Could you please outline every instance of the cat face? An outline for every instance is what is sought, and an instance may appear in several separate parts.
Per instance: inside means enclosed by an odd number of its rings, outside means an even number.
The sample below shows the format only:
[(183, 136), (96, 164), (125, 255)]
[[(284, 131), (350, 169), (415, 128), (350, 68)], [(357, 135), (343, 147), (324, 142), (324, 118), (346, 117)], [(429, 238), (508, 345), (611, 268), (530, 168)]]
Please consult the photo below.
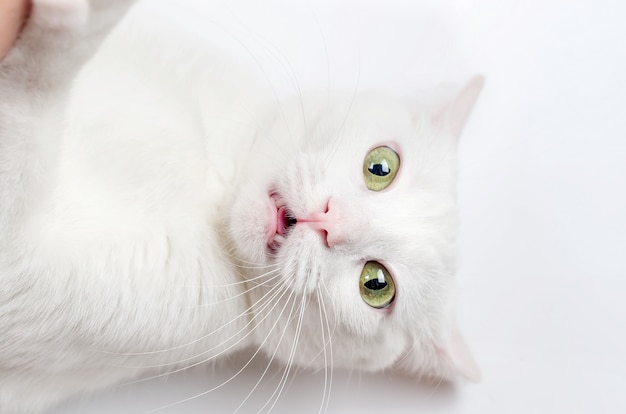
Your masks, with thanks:
[(231, 210), (229, 228), (236, 256), (241, 260), (243, 273), (250, 281), (250, 295), (257, 342), (267, 353), (286, 362), (315, 367), (327, 365), (332, 354), (332, 365), (375, 370), (398, 366), (431, 375), (446, 376), (457, 370), (469, 377), (478, 375), (471, 358), (461, 362), (458, 355), (468, 355), (455, 329), (451, 313), (454, 290), (456, 215), (455, 189), (457, 137), (481, 87), (482, 78), (475, 78), (459, 93), (443, 104), (429, 105), (405, 102), (371, 92), (337, 97), (311, 95), (285, 102), (269, 117), (257, 137), (250, 159), (242, 172), (243, 182)]

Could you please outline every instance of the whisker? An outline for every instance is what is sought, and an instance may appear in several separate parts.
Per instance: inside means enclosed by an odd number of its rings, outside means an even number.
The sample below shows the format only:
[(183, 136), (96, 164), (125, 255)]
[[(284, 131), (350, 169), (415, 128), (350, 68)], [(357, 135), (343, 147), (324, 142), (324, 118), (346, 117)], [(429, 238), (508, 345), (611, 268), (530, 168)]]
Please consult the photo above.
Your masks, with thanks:
[(322, 28), (319, 20), (315, 12), (311, 9), (311, 13), (318, 29), (318, 32), (320, 35), (325, 56), (327, 75), (327, 104), (329, 108), (330, 106), (331, 77), (330, 60), (328, 46), (327, 41)]
[[(322, 403), (320, 407), (319, 414), (327, 412), (330, 399), (330, 393), (332, 389), (333, 371), (333, 365), (332, 342), (330, 327), (328, 320), (328, 316), (323, 299), (319, 288), (316, 290), (318, 299), (321, 330), (324, 354), (324, 388), (322, 398)], [(325, 335), (325, 327), (328, 333), (328, 339)]]
[[(293, 135), (290, 129), (283, 109), (282, 102), (270, 77), (259, 57), (242, 39), (241, 37), (236, 34), (230, 29), (219, 22), (213, 21), (213, 26), (218, 27), (230, 36), (232, 40), (239, 44), (253, 61), (258, 70), (261, 72), (262, 76), (266, 83), (270, 87), (273, 97), (273, 99), (279, 110), (279, 113), (287, 129), (288, 134), (293, 144)], [(259, 47), (265, 49), (266, 52), (271, 53), (270, 47), (261, 42), (261, 36), (256, 35), (257, 42), (259, 43)], [(285, 151), (277, 144), (276, 149), (281, 152)]]
[[(248, 261), (237, 256), (235, 252), (230, 250), (235, 250), (232, 248), (228, 248), (223, 251), (222, 259), (236, 267), (249, 268), (253, 269), (270, 267), (277, 266), (280, 264), (266, 264)], [(226, 216), (231, 218), (236, 217), (233, 213)], [(234, 260), (228, 260), (232, 258)], [(225, 255), (229, 258), (223, 256)], [(243, 266), (245, 265), (250, 267)]]
[[(199, 304), (190, 305), (182, 307), (176, 305), (176, 308), (181, 309), (197, 309), (215, 306), (216, 305), (223, 304), (241, 297), (261, 287), (269, 287), (271, 288), (277, 285), (256, 284), (249, 288), (244, 291), (237, 294), (226, 299), (218, 300), (218, 301)], [(280, 278), (280, 275), (275, 275), (272, 279)]]
[(356, 99), (360, 85), (361, 72), (360, 59), (359, 64), (357, 72), (357, 76), (355, 85), (351, 99), (348, 108), (338, 129), (334, 137), (331, 149), (326, 157), (325, 166), (329, 164), (339, 148), (340, 145), (343, 140), (342, 132), (345, 127), (348, 118), (352, 110), (352, 108)]
[[(267, 303), (261, 306), (258, 310), (263, 310), (268, 304), (273, 299), (280, 293), (281, 284), (277, 284), (271, 288), (260, 298), (253, 304), (249, 306), (246, 310), (230, 320), (230, 321), (209, 333), (204, 335), (189, 342), (188, 343), (164, 349), (151, 351), (139, 352), (132, 352), (122, 353), (106, 351), (99, 351), (99, 352), (112, 355), (123, 356), (143, 356), (174, 351), (192, 345), (209, 337), (220, 331), (240, 318), (250, 315), (255, 307), (268, 296), (271, 295)], [(238, 333), (247, 327), (250, 323), (249, 321)], [(274, 289), (278, 289), (277, 292), (272, 293)], [(128, 367), (131, 368), (140, 368), (138, 367)]]
[(431, 396), (439, 389), (441, 385), (444, 381), (446, 376), (447, 376), (448, 371), (448, 367), (447, 364), (444, 368), (444, 370), (440, 375), (438, 381), (432, 389), (430, 394)]
[(302, 89), (295, 70), (289, 60), (285, 58), (284, 63), (293, 82), (294, 82), (296, 90), (300, 105), (300, 109), (302, 117), (303, 127), (303, 132), (305, 147), (305, 151), (309, 153), (309, 144), (308, 129), (304, 104)]
[(239, 38), (234, 39), (248, 52), (250, 56), (254, 61), (258, 68), (261, 72), (266, 82), (270, 87), (276, 104), (277, 104), (280, 116), (284, 123), (288, 134), (293, 144), (295, 144), (294, 138), (285, 114), (281, 99), (280, 99), (276, 90), (267, 72), (263, 67), (257, 55), (253, 53), (251, 49), (244, 44)]
[[(279, 293), (277, 292), (262, 305), (248, 323), (242, 328), (234, 334), (223, 340), (218, 344), (202, 352), (190, 357), (188, 357), (178, 361), (154, 365), (146, 365), (138, 367), (128, 366), (122, 366), (128, 368), (160, 368), (173, 365), (179, 365), (183, 363), (197, 358), (211, 352), (220, 347), (247, 330), (246, 328), (252, 324), (261, 312), (271, 304), (273, 299)], [(201, 361), (188, 366), (154, 376), (146, 379), (151, 379), (160, 377), (188, 369), (209, 361), (227, 352), (232, 348), (240, 343), (254, 332), (254, 327), (244, 334), (245, 335), (225, 349), (212, 356)], [(276, 301), (268, 313), (259, 321), (262, 322), (269, 317), (271, 311), (278, 305), (278, 301)], [(283, 292), (279, 299), (289, 290), (283, 286)], [(144, 380), (139, 380), (135, 382), (141, 382)]]
[[(255, 281), (259, 279), (262, 279), (275, 272), (279, 271), (280, 264), (276, 264), (271, 267), (274, 267), (266, 272), (252, 278), (243, 280), (236, 282), (224, 284), (206, 285), (200, 284), (202, 285), (177, 285), (177, 287), (186, 288), (195, 288), (210, 289), (229, 287), (236, 286), (244, 284)], [(265, 285), (264, 283), (260, 283), (256, 285)], [(275, 276), (268, 280), (273, 280), (276, 276)]]
[[(190, 305), (183, 308), (200, 308), (212, 306), (219, 304), (228, 302), (235, 299), (245, 295), (250, 292), (261, 287), (272, 287), (276, 285), (266, 283), (276, 279), (280, 279), (281, 275), (280, 273), (277, 273), (265, 282), (263, 283), (253, 283), (253, 286), (247, 289), (246, 290), (228, 298), (219, 301), (201, 304)], [(272, 272), (278, 272), (278, 270), (276, 270)]]
[[(236, 409), (233, 414), (237, 413), (258, 387), (264, 378), (272, 364), (278, 351), (279, 347), (282, 342), (287, 331), (289, 327), (289, 323), (287, 323), (284, 328), (280, 337), (278, 343), (273, 352), (264, 370), (259, 379), (251, 390), (245, 398)], [(265, 339), (262, 344), (263, 345), (267, 340), (272, 333), (276, 325), (282, 316), (284, 309), (284, 307), (280, 314), (276, 319), (276, 321), (268, 333)], [(296, 302), (294, 298), (289, 314), (290, 316), (286, 319), (290, 320)], [(289, 301), (294, 294), (293, 291), (288, 299)]]
[(268, 400), (257, 413), (259, 413), (265, 409), (269, 403), (273, 401), (272, 405), (269, 407), (268, 412), (271, 412), (277, 403), (288, 379), (292, 366), (292, 364), (299, 341), (304, 317), (304, 313), (306, 306), (307, 297), (303, 296), (301, 300), (300, 312), (294, 336), (294, 341), (292, 345), (285, 369), (278, 385)]
[[(184, 399), (146, 412), (145, 414), (149, 414), (160, 411), (164, 409), (170, 408), (201, 397), (210, 393), (224, 386), (234, 379), (249, 366), (249, 365), (263, 348), (263, 346), (270, 336), (273, 330), (281, 318), (276, 318), (274, 324), (262, 343), (258, 346), (256, 350), (244, 365), (238, 371), (225, 381), (210, 389)], [(288, 298), (280, 313), (281, 316), (290, 301), (294, 293), (292, 290)], [(287, 286), (286, 292), (288, 290), (291, 284)]]

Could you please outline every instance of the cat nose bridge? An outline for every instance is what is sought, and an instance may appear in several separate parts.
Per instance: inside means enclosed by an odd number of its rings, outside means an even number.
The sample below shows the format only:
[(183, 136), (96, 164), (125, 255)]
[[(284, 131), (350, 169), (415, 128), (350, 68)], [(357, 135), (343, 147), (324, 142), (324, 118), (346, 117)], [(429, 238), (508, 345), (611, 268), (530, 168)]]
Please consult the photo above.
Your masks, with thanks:
[(302, 219), (298, 218), (296, 223), (303, 223), (315, 230), (322, 232), (323, 236), (328, 247), (333, 247), (348, 242), (356, 237), (359, 232), (358, 220), (356, 218), (357, 212), (353, 211), (355, 206), (343, 201), (331, 198), (328, 201), (325, 211), (320, 213), (314, 213)]

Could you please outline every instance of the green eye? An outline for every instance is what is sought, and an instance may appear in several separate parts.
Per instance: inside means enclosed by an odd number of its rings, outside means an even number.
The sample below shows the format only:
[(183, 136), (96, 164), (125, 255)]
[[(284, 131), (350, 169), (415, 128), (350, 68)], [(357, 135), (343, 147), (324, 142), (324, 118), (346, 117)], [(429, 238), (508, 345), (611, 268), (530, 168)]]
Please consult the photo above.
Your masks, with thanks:
[(373, 261), (369, 261), (365, 265), (361, 273), (359, 282), (360, 294), (365, 303), (374, 308), (381, 309), (388, 307), (394, 299), (395, 295), (395, 284), (388, 270), (380, 263)]
[(392, 148), (385, 146), (380, 146), (370, 151), (365, 158), (363, 166), (363, 171), (365, 183), (368, 189), (375, 191), (380, 191), (386, 188), (392, 183), (400, 167), (400, 159), (398, 155)]

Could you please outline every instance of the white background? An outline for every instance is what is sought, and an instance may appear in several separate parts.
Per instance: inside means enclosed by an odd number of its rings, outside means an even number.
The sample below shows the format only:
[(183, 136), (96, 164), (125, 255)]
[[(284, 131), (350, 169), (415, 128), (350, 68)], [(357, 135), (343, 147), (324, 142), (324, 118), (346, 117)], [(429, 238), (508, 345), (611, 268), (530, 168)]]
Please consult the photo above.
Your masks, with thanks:
[[(150, 4), (190, 32), (220, 41), (237, 43), (243, 56), (254, 56), (280, 94), (295, 88), (288, 74), (293, 71), (301, 87), (377, 88), (407, 94), (440, 81), (462, 81), (474, 73), (484, 73), (488, 83), (461, 140), (460, 202), (462, 215), (459, 320), (482, 370), (484, 379), (479, 384), (431, 385), (388, 374), (368, 375), (355, 372), (334, 372), (327, 413), (611, 413), (626, 412), (626, 93), (626, 4), (622, 1), (495, 1), (336, 1), (280, 4), (232, 2), (217, 6), (198, 1), (160, 1)], [(243, 362), (233, 360), (226, 367), (190, 372), (163, 380), (123, 386), (58, 408), (53, 414), (142, 413), (201, 394), (229, 378)], [(259, 378), (264, 366), (262, 360), (216, 391), (159, 411), (163, 413), (232, 413)], [(302, 373), (285, 387), (273, 413), (318, 413), (324, 396), (324, 374)], [(270, 399), (282, 372), (264, 383), (240, 412), (255, 413)]]

